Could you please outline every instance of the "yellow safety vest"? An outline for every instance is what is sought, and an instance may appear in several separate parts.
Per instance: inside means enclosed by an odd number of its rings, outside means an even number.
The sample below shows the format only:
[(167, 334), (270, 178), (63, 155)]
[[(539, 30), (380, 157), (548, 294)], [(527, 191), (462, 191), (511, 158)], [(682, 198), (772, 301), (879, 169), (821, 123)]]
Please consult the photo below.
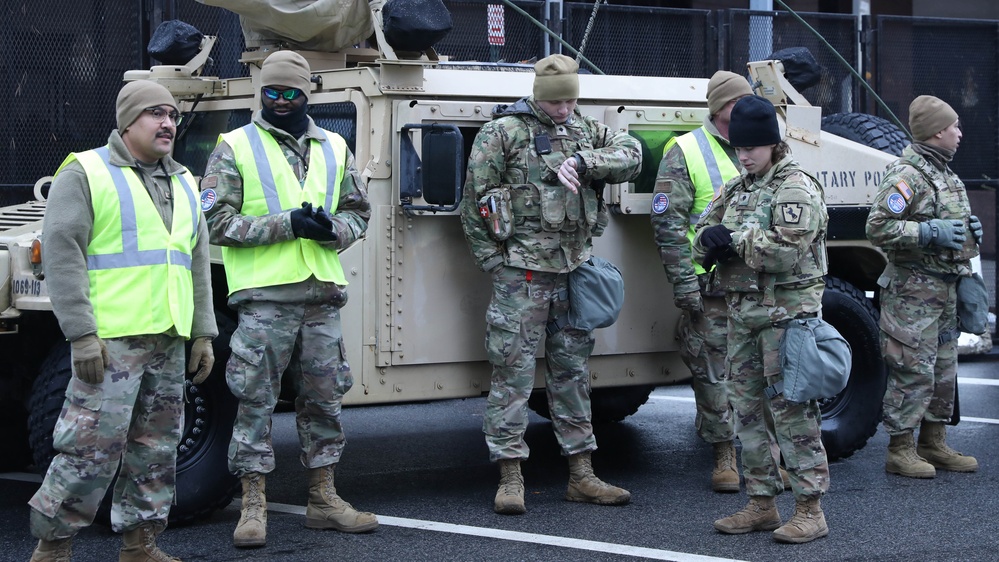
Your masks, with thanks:
[[(676, 143), (683, 153), (689, 175), (695, 190), (694, 202), (690, 212), (689, 228), (687, 234), (688, 241), (693, 244), (696, 223), (705, 209), (727, 182), (740, 174), (740, 170), (732, 160), (715, 137), (703, 126), (686, 134), (670, 139), (664, 149), (664, 154)], [(700, 264), (694, 262), (695, 273), (699, 275), (706, 272)]]
[(99, 337), (107, 338), (166, 333), (172, 328), (181, 336), (189, 339), (193, 322), (194, 296), (191, 268), (200, 214), (198, 198), (193, 189), (194, 179), (189, 171), (171, 177), (173, 192), (172, 227), (169, 232), (142, 181), (131, 168), (112, 165), (109, 159), (109, 148), (105, 146), (91, 151), (70, 154), (60, 167), (58, 173), (71, 161), (79, 161), (86, 173), (91, 194), (94, 217), (93, 231), (87, 249), (90, 300), (93, 308)]
[[(265, 131), (253, 123), (220, 136), (232, 149), (243, 182), (243, 201), (240, 213), (249, 216), (263, 216), (300, 208), (303, 202), (321, 205), (332, 215), (337, 209), (341, 182), (345, 173), (347, 145), (338, 134), (323, 130), (328, 142), (311, 139), (308, 172), (305, 183), (301, 185), (277, 141)], [(297, 238), (273, 244), (250, 247), (223, 247), (222, 251), (230, 295), (239, 290), (296, 283), (314, 276), (319, 280), (343, 286), (347, 284), (337, 252), (313, 240)]]

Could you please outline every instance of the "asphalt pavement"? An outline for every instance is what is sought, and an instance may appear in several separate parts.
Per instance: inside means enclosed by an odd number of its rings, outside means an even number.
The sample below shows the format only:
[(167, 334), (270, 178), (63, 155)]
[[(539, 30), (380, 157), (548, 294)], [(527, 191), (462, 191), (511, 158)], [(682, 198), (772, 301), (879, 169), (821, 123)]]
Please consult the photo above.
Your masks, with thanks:
[[(949, 444), (978, 458), (981, 468), (974, 475), (940, 472), (934, 480), (906, 479), (883, 472), (888, 436), (880, 430), (859, 453), (831, 465), (831, 489), (822, 502), (831, 535), (805, 545), (777, 545), (767, 532), (729, 537), (715, 532), (711, 522), (743, 507), (745, 494), (714, 494), (710, 489), (711, 448), (695, 436), (692, 391), (684, 385), (659, 388), (637, 414), (620, 423), (598, 426), (594, 464), (598, 477), (632, 491), (632, 503), (622, 507), (604, 507), (567, 502), (563, 499), (568, 471), (547, 421), (532, 414), (527, 439), (533, 454), (524, 466), (528, 512), (521, 516), (501, 516), (491, 512), (498, 472), (488, 461), (481, 431), (484, 398), (344, 409), (348, 444), (335, 481), (340, 494), (359, 509), (376, 512), (382, 524), (376, 531), (358, 536), (303, 528), (307, 476), (299, 461), (293, 413), (279, 413), (273, 421), (278, 468), (267, 480), (269, 508), (268, 545), (262, 549), (238, 550), (231, 546), (231, 534), (239, 516), (238, 501), (197, 524), (168, 529), (158, 543), (166, 551), (186, 561), (472, 560), (607, 561), (646, 559), (685, 561), (734, 560), (848, 561), (999, 561), (999, 501), (996, 497), (999, 464), (999, 354), (962, 359), (959, 374), (963, 423), (950, 429)], [(28, 532), (26, 503), (41, 480), (35, 474), (0, 474), (0, 560), (28, 560), (35, 541)], [(97, 524), (75, 538), (73, 561), (115, 561), (121, 537)], [(788, 492), (777, 499), (785, 520), (793, 512), (793, 498)]]

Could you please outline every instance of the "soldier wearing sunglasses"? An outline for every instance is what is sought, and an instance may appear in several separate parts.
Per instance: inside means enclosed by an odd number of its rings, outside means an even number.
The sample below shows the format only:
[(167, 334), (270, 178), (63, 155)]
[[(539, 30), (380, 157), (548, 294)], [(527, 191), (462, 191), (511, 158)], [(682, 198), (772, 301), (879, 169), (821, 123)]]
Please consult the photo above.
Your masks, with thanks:
[(338, 134), (319, 128), (307, 114), (311, 72), (306, 59), (291, 51), (277, 51), (265, 60), (260, 71), (262, 109), (254, 114), (251, 124), (223, 135), (210, 158), (201, 185), (201, 205), (207, 218), (212, 242), (222, 247), (229, 291), (229, 306), (238, 312), (238, 327), (231, 340), (232, 355), (226, 367), (227, 383), (240, 402), (229, 451), (229, 469), (242, 479), (242, 514), (232, 537), (236, 548), (257, 547), (266, 545), (266, 475), (275, 469), (275, 460), (270, 438), (270, 419), (279, 396), (283, 374), (296, 377), (295, 387), (301, 389), (296, 404), (302, 462), (310, 472), (306, 527), (356, 533), (374, 530), (379, 523), (372, 513), (359, 512), (337, 495), (333, 472), (346, 442), (340, 421), (341, 400), (354, 382), (345, 357), (339, 310), (346, 302), (346, 280), (337, 254), (364, 236), (370, 214), (369, 202), (349, 148)]

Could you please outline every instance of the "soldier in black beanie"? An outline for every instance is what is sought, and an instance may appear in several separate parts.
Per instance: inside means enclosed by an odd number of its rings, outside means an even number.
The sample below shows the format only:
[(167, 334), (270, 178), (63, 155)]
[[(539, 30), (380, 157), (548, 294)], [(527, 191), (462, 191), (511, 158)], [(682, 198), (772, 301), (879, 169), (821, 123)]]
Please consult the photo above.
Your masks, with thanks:
[[(739, 440), (743, 443), (742, 462), (749, 503), (738, 513), (715, 521), (715, 528), (726, 535), (772, 530), (775, 541), (801, 544), (829, 534), (819, 500), (829, 487), (829, 471), (819, 425), (821, 413), (815, 399), (800, 404), (786, 400), (780, 389), (783, 382), (780, 360), (780, 340), (790, 319), (819, 317), (827, 267), (825, 243), (827, 220), (822, 186), (792, 159), (788, 145), (783, 141), (774, 106), (765, 97), (749, 96), (740, 99), (732, 109), (728, 136), (746, 173), (727, 182), (721, 195), (701, 217), (693, 246), (693, 257), (707, 268), (717, 261), (716, 280), (725, 291), (728, 310), (728, 377)], [(786, 463), (796, 503), (794, 515), (783, 526), (774, 498), (785, 489), (770, 447), (771, 437), (764, 420), (774, 418), (774, 433)]]

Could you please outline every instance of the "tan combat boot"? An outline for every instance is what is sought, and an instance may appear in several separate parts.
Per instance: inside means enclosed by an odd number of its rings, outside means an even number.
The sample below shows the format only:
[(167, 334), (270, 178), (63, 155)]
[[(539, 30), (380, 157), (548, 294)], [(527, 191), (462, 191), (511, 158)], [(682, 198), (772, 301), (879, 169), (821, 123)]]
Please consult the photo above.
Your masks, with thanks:
[(338, 496), (334, 484), (334, 473), (335, 465), (330, 465), (309, 470), (309, 495), (306, 513), (306, 527), (314, 529), (334, 529), (342, 532), (353, 533), (359, 533), (374, 530), (379, 525), (376, 516), (371, 513), (358, 511)]
[(494, 503), (494, 511), (499, 514), (518, 515), (526, 512), (524, 496), (525, 492), (523, 477), (521, 471), (519, 459), (503, 459), (498, 462), (500, 473), (500, 480)]
[(725, 441), (713, 444), (715, 463), (711, 478), (712, 488), (714, 492), (739, 492), (739, 476), (736, 464), (736, 450), (733, 441)]
[(917, 453), (935, 468), (958, 472), (975, 472), (978, 468), (977, 460), (973, 457), (965, 455), (950, 448), (946, 443), (946, 425), (942, 422), (930, 422), (923, 419), (918, 440)]
[(913, 478), (935, 478), (935, 467), (917, 454), (912, 432), (908, 431), (904, 433), (890, 436), (890, 440), (885, 467), (886, 472)]
[(796, 499), (795, 513), (788, 522), (774, 531), (773, 537), (777, 542), (798, 544), (808, 542), (829, 535), (829, 530), (820, 506), (820, 498), (815, 497)]
[(164, 525), (149, 522), (145, 522), (138, 527), (123, 533), (123, 544), (119, 556), (119, 562), (181, 562), (180, 560), (165, 553), (156, 546), (156, 537), (163, 529)]
[(265, 476), (260, 473), (248, 473), (241, 478), (242, 492), (241, 513), (239, 521), (233, 535), (233, 545), (238, 548), (249, 548), (266, 546), (267, 507), (265, 489)]
[(29, 562), (71, 562), (71, 551), (72, 537), (50, 541), (46, 540), (39, 540), (38, 544), (35, 549)]
[(590, 452), (584, 452), (568, 457), (570, 476), (565, 499), (570, 501), (592, 503), (602, 505), (626, 505), (630, 500), (631, 494), (627, 490), (607, 484), (595, 476), (593, 472)]
[(730, 516), (714, 521), (714, 527), (719, 531), (726, 534), (742, 534), (754, 531), (771, 531), (781, 526), (781, 521), (774, 497), (770, 496), (750, 496), (749, 502), (742, 510)]

